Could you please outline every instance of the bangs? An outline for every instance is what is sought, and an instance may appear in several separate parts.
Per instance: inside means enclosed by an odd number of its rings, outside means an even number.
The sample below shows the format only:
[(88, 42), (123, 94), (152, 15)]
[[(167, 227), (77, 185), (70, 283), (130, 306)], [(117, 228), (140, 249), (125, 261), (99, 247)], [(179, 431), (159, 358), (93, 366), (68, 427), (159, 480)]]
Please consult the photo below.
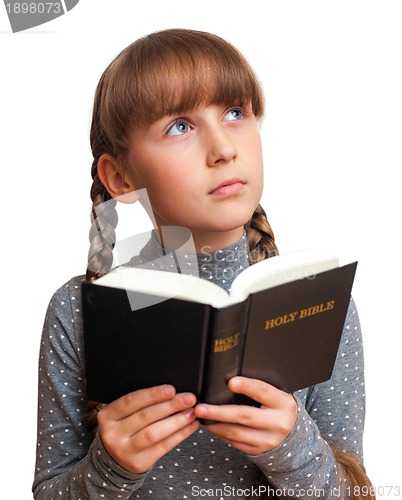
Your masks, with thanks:
[[(128, 92), (132, 111), (131, 122), (136, 125), (149, 124), (165, 116), (178, 114), (207, 105), (244, 106), (250, 103), (254, 113), (257, 117), (263, 116), (263, 98), (261, 88), (253, 71), (248, 63), (236, 49), (225, 41), (213, 35), (200, 32), (169, 30), (169, 36), (165, 37), (163, 32), (153, 34), (144, 39), (136, 58), (136, 69), (130, 80)], [(130, 65), (134, 66), (131, 60)]]
[(130, 127), (150, 124), (167, 115), (181, 114), (203, 106), (212, 105), (251, 107), (255, 116), (260, 119), (264, 113), (264, 101), (261, 87), (250, 65), (236, 48), (218, 36), (203, 32), (190, 30), (174, 29), (154, 33), (136, 41), (121, 52), (105, 71), (99, 83), (95, 99), (94, 116), (101, 129), (94, 131), (94, 137), (100, 136), (106, 147), (116, 155), (123, 155), (128, 148), (127, 134)]

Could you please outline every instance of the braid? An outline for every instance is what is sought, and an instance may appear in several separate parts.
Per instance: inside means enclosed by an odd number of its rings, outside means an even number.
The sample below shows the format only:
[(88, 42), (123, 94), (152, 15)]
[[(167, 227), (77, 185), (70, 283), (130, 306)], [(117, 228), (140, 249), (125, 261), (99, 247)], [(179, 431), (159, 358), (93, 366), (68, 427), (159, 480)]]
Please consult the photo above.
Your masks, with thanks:
[(279, 252), (275, 243), (274, 235), (271, 227), (267, 219), (264, 209), (259, 204), (250, 220), (245, 226), (251, 261), (252, 264), (273, 256), (278, 255)]
[[(338, 467), (342, 466), (346, 474), (348, 481), (348, 491), (350, 500), (375, 500), (375, 490), (372, 485), (372, 484), (366, 473), (365, 467), (352, 455), (335, 447), (332, 448), (334, 453)], [(341, 486), (341, 497), (343, 492)]]
[(109, 272), (112, 266), (113, 258), (112, 252), (116, 241), (115, 230), (118, 219), (116, 208), (116, 202), (110, 195), (100, 180), (98, 174), (98, 161), (101, 156), (106, 153), (116, 157), (115, 149), (103, 123), (102, 117), (105, 113), (102, 110), (104, 106), (104, 101), (106, 71), (99, 81), (95, 96), (90, 134), (90, 140), (93, 157), (93, 161), (91, 170), (92, 182), (90, 196), (92, 201), (91, 218), (91, 226), (89, 234), (90, 246), (88, 254), (88, 265), (86, 275), (86, 279), (92, 281)]
[[(118, 219), (116, 208), (116, 201), (112, 199), (100, 180), (97, 174), (97, 161), (94, 160), (92, 169), (93, 181), (91, 189), (92, 208), (91, 213), (91, 218), (92, 222), (89, 234), (90, 246), (88, 253), (88, 265), (86, 275), (86, 279), (92, 281), (109, 272), (112, 266), (113, 256), (112, 252), (116, 241), (115, 230)], [(88, 401), (86, 421), (86, 426), (91, 433), (95, 435), (97, 428), (97, 417), (98, 413), (105, 405), (92, 401)]]
[(98, 423), (97, 420), (97, 416), (100, 410), (106, 406), (106, 404), (94, 402), (92, 401), (88, 401), (87, 410), (87, 414), (85, 422), (86, 424), (87, 429), (92, 433), (93, 437), (95, 437), (97, 430)]
[(113, 256), (112, 252), (116, 241), (115, 229), (118, 221), (118, 217), (116, 209), (116, 201), (112, 199), (98, 177), (96, 165), (93, 166), (93, 182), (91, 190), (91, 198), (93, 203), (91, 213), (91, 220), (92, 222), (89, 234), (90, 244), (88, 255), (88, 266), (86, 274), (86, 279), (92, 281), (109, 272), (112, 266)]

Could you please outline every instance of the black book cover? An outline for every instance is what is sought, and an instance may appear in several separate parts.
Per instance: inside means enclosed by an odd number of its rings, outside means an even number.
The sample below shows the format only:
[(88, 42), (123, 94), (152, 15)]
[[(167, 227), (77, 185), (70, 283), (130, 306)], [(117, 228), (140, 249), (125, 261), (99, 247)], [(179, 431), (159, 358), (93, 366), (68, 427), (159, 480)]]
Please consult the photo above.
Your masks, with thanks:
[(203, 304), (171, 299), (132, 312), (130, 302), (138, 300), (146, 300), (143, 294), (91, 284), (84, 281), (82, 286), (87, 390), (88, 398), (93, 401), (108, 403), (134, 390), (162, 384), (173, 384), (178, 392), (192, 392), (199, 395), (202, 393), (202, 382), (208, 329), (211, 306)]
[(222, 308), (173, 298), (133, 311), (130, 304), (136, 301), (147, 303), (147, 295), (85, 282), (82, 286), (87, 387), (87, 395), (90, 400), (106, 403), (137, 389), (168, 383), (174, 385), (178, 392), (193, 392), (200, 401), (218, 404), (244, 401), (227, 390), (226, 384), (229, 378), (237, 374), (261, 379), (289, 392), (327, 380), (331, 375), (347, 311), (357, 263), (320, 273), (313, 277), (298, 280), (254, 293), (242, 302)]
[(325, 381), (331, 377), (346, 316), (357, 263), (348, 265), (318, 274), (312, 279), (307, 278), (282, 285), (254, 294), (251, 298), (250, 313), (241, 370), (241, 375), (264, 380), (287, 392), (292, 392)]

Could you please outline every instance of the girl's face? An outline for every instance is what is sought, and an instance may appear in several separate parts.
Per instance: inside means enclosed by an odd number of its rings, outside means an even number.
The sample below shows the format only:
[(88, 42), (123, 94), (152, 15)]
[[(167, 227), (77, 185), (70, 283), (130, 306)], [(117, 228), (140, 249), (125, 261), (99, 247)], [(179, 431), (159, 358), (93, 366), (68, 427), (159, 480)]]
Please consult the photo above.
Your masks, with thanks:
[(209, 246), (211, 250), (233, 243), (242, 236), (244, 224), (250, 219), (261, 198), (263, 183), (263, 168), (259, 124), (249, 105), (246, 109), (237, 106), (229, 108), (217, 105), (198, 108), (181, 116), (166, 116), (148, 126), (134, 129), (129, 137), (130, 147), (128, 156), (130, 167), (129, 175), (135, 189), (146, 188), (158, 226), (172, 225), (188, 227), (191, 231), (198, 251), (204, 246)]

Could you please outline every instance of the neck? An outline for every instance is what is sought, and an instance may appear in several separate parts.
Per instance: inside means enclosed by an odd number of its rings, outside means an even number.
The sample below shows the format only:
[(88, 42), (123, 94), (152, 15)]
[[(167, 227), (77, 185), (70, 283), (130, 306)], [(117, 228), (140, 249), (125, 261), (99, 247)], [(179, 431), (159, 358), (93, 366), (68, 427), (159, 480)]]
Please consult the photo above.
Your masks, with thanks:
[[(228, 291), (237, 275), (249, 266), (249, 254), (247, 240), (244, 230), (240, 236), (235, 235), (236, 241), (230, 242), (232, 238), (203, 240), (203, 245), (196, 254), (194, 244), (187, 252), (183, 250), (184, 245), (167, 247), (158, 237), (157, 230), (154, 230), (147, 244), (142, 249), (139, 254), (134, 256), (127, 265), (134, 267), (140, 266), (147, 268), (192, 275), (211, 281)], [(168, 237), (172, 235), (168, 230), (173, 228), (164, 226), (161, 232), (161, 236)], [(181, 235), (186, 234), (188, 241), (189, 230), (183, 234), (182, 230)], [(183, 243), (176, 239), (175, 243)]]
[(161, 244), (166, 248), (173, 249), (181, 253), (199, 254), (210, 253), (229, 246), (237, 242), (242, 236), (244, 232), (244, 227), (242, 226), (229, 231), (220, 232), (218, 231), (195, 231), (191, 232), (189, 229), (185, 228), (170, 226), (164, 226), (161, 228), (157, 228), (156, 233)]

